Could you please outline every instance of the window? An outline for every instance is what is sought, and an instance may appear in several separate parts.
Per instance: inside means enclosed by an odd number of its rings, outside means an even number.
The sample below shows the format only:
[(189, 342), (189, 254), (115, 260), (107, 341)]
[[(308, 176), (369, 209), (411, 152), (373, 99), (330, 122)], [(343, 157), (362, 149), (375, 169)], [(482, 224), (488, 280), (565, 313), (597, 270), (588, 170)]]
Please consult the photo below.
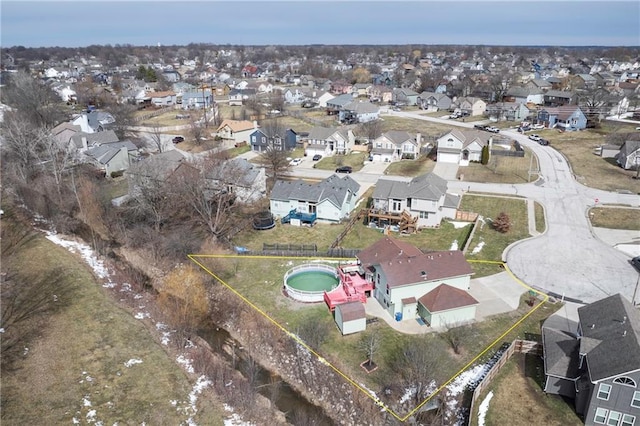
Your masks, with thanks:
[(601, 383), (598, 390), (597, 397), (598, 399), (607, 400), (609, 399), (611, 389), (611, 385)]
[(256, 142), (256, 136), (252, 136), (252, 142)]
[(603, 424), (605, 423), (608, 412), (608, 410), (601, 408), (597, 408), (596, 411), (594, 418), (594, 422), (596, 423)]
[(620, 412), (611, 411), (609, 414), (609, 417), (606, 424), (609, 426), (619, 426), (622, 415)]
[(635, 416), (633, 416), (629, 414), (624, 414), (622, 420), (621, 426), (634, 426), (635, 422)]
[(620, 377), (618, 377), (614, 379), (614, 383), (620, 384), (633, 387), (634, 387), (635, 389), (636, 385), (635, 381), (631, 378), (624, 376)]
[(419, 217), (422, 219), (428, 219), (429, 215), (429, 213), (427, 212), (422, 211), (419, 213)]
[(636, 408), (640, 408), (640, 391), (635, 391), (631, 402), (631, 406)]

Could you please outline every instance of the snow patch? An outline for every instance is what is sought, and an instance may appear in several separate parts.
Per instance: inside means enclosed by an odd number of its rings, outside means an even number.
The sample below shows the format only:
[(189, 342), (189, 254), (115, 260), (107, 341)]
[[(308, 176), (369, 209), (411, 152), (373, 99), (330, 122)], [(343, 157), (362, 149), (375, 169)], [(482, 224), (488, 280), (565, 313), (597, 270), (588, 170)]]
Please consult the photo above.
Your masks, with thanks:
[(451, 245), (450, 249), (451, 251), (458, 250), (459, 245), (458, 244), (458, 240), (454, 240)]
[(493, 397), (493, 391), (490, 391), (482, 402), (479, 407), (478, 416), (478, 426), (484, 426), (485, 422), (486, 414), (487, 413), (490, 401)]
[(184, 357), (184, 355), (179, 355), (176, 359), (176, 361), (184, 367), (186, 371), (190, 373), (194, 373), (194, 369), (191, 363), (191, 360)]
[(55, 244), (63, 247), (72, 252), (80, 254), (82, 258), (92, 269), (97, 276), (102, 279), (107, 278), (109, 274), (107, 269), (102, 261), (95, 255), (93, 250), (88, 245), (78, 242), (65, 240), (59, 237), (54, 233), (48, 231), (46, 234), (46, 238)]
[(226, 404), (223, 405), (225, 411), (232, 412), (231, 417), (224, 420), (224, 426), (256, 426), (252, 423), (243, 421), (241, 415), (234, 413), (234, 409), (230, 406)]
[(482, 241), (475, 246), (471, 253), (472, 254), (478, 254), (483, 248), (486, 242)]
[(460, 229), (465, 227), (469, 225), (470, 224), (469, 222), (465, 222), (449, 221), (454, 227), (456, 229)]
[(139, 359), (130, 359), (124, 363), (125, 367), (129, 368), (130, 367), (136, 364), (141, 364), (143, 361)]

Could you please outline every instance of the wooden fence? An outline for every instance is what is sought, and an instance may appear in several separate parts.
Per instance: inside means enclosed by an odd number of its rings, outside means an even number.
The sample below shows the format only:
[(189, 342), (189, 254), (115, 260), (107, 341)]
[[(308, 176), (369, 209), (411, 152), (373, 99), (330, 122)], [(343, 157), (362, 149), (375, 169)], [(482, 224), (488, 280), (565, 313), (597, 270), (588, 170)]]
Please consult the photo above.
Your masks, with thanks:
[(506, 349), (492, 366), (483, 376), (481, 380), (476, 385), (472, 395), (467, 425), (470, 425), (473, 417), (476, 401), (482, 393), (489, 385), (491, 381), (498, 373), (501, 369), (515, 353), (533, 354), (542, 356), (543, 352), (543, 347), (540, 342), (523, 340), (514, 340)]
[(331, 249), (338, 247), (342, 240), (348, 233), (357, 221), (362, 219), (366, 216), (370, 209), (361, 209), (357, 214), (352, 216), (352, 217), (347, 224), (344, 229), (337, 237), (331, 245), (330, 248)]
[(455, 220), (457, 221), (461, 221), (472, 222), (476, 221), (479, 215), (478, 213), (465, 211), (457, 210)]

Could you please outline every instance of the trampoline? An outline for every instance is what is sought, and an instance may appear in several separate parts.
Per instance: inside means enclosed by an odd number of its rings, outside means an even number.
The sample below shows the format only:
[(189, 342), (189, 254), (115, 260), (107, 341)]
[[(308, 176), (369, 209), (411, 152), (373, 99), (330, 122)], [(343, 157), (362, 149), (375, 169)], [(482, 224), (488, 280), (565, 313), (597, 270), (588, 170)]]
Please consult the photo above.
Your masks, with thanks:
[(257, 230), (267, 230), (275, 227), (275, 221), (270, 211), (261, 211), (253, 216), (253, 228)]

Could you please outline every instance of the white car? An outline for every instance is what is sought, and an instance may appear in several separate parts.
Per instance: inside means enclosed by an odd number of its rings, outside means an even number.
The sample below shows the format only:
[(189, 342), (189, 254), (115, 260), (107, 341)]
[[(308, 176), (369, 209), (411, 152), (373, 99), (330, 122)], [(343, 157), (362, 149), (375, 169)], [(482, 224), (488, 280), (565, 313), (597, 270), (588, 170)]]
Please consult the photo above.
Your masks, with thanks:
[(539, 135), (535, 134), (530, 134), (528, 138), (533, 141), (539, 142), (541, 139), (541, 137)]
[(289, 166), (296, 166), (302, 163), (302, 159), (300, 158), (295, 158), (291, 160), (289, 164), (291, 165)]
[(533, 124), (529, 127), (533, 130), (542, 130), (544, 129), (544, 125), (542, 124)]
[(500, 129), (496, 127), (492, 126), (489, 126), (484, 129), (485, 130), (489, 132), (495, 133), (499, 133), (500, 131)]

